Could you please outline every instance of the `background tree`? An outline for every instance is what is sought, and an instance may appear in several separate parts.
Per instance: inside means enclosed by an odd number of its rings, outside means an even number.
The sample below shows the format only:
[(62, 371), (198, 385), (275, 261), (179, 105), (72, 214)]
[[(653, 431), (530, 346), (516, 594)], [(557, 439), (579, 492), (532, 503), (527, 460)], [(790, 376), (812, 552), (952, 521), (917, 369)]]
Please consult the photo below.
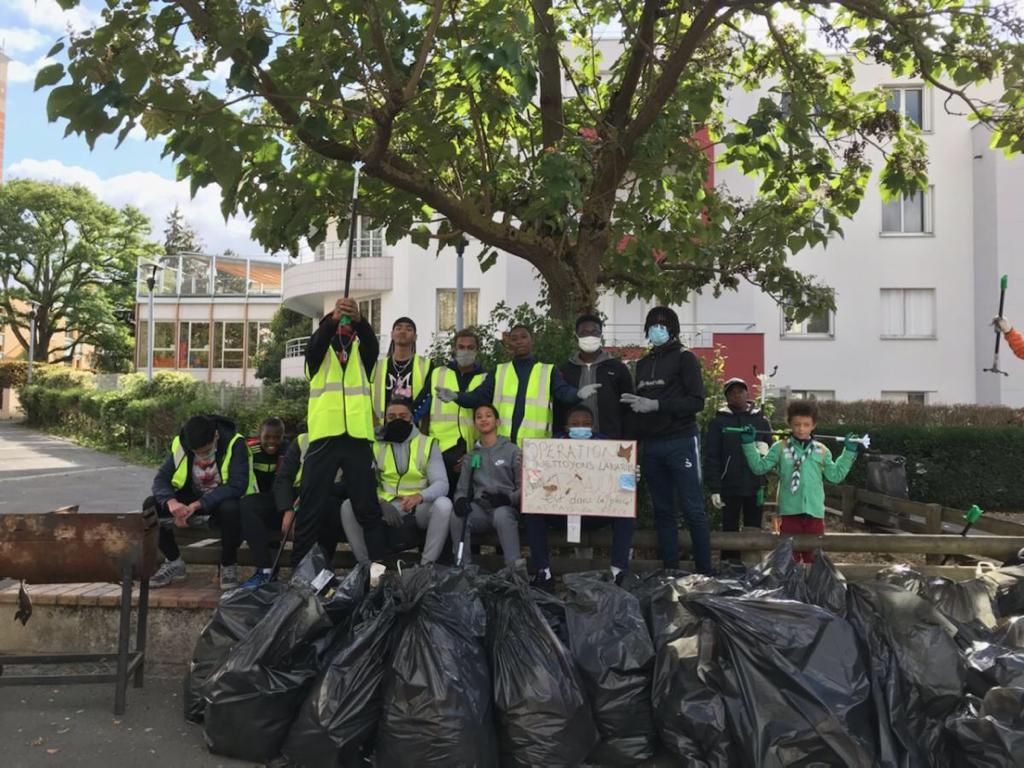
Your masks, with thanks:
[[(69, 362), (83, 344), (96, 346), (104, 370), (123, 370), (133, 351), (131, 327), (123, 318), (123, 310), (133, 310), (135, 291), (135, 265), (139, 259), (159, 256), (159, 244), (149, 241), (150, 221), (138, 210), (127, 206), (119, 210), (101, 202), (85, 187), (15, 179), (0, 188), (0, 324), (9, 324), (20, 345), (29, 348), (28, 300), (39, 302), (36, 314), (35, 360), (41, 362)], [(54, 336), (62, 332), (73, 337), (63, 349), (51, 350)]]
[[(788, 266), (789, 253), (826, 242), (857, 209), (877, 161), (885, 195), (907, 194), (926, 185), (927, 156), (918, 127), (887, 108), (882, 90), (856, 91), (852, 63), (866, 57), (933, 86), (945, 105), (991, 125), (996, 147), (1024, 149), (1024, 29), (1012, 3), (984, 0), (435, 0), (419, 3), (325, 0), (183, 0), (163, 4), (108, 0), (98, 29), (68, 36), (67, 60), (41, 69), (35, 85), (49, 87), (48, 114), (92, 142), (105, 133), (125, 137), (137, 124), (162, 141), (193, 189), (217, 182), (225, 215), (241, 207), (255, 222), (254, 234), (269, 251), (322, 241), (329, 219), (339, 219), (344, 232), (353, 161), (366, 161), (365, 211), (393, 242), (409, 234), (422, 246), (448, 247), (465, 232), (483, 245), (477, 256), (486, 268), (500, 249), (530, 262), (548, 283), (554, 313), (561, 318), (595, 305), (600, 287), (634, 297), (680, 302), (692, 291), (734, 289), (745, 279), (788, 305), (794, 319), (834, 304), (831, 290)], [(707, 146), (720, 146), (719, 158), (759, 180), (759, 194), (748, 200), (707, 186)], [(765, 93), (750, 114), (727, 118), (724, 98), (738, 89)], [(818, 29), (836, 55), (810, 49), (801, 30), (782, 21), (787, 13)], [(986, 102), (971, 87), (1001, 77), (1002, 93)], [(600, 38), (607, 29), (621, 29), (621, 48)], [(226, 87), (217, 79), (223, 63), (231, 64)]]
[(164, 237), (164, 250), (167, 255), (173, 255), (181, 253), (201, 253), (204, 248), (203, 242), (181, 212), (179, 206), (175, 205), (174, 209), (169, 213), (165, 220)]
[(285, 346), (288, 339), (309, 336), (312, 331), (310, 318), (282, 306), (275, 312), (270, 325), (270, 339), (268, 343), (261, 347), (258, 360), (256, 376), (266, 382), (280, 382), (280, 364), (285, 355)]

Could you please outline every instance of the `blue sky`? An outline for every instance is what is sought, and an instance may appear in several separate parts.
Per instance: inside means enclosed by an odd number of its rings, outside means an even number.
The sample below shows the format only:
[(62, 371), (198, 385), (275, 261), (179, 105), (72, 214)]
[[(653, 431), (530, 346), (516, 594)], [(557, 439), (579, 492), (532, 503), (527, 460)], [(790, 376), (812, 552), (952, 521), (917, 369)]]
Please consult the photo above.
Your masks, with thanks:
[(113, 138), (100, 139), (92, 152), (83, 139), (75, 136), (63, 137), (64, 123), (47, 123), (45, 106), (47, 89), (37, 93), (32, 90), (36, 71), (46, 63), (45, 54), (68, 27), (83, 29), (98, 20), (103, 0), (83, 0), (79, 8), (63, 12), (55, 0), (1, 0), (0, 5), (0, 42), (9, 58), (4, 157), (4, 178), (30, 178), (82, 183), (107, 202), (117, 206), (131, 204), (143, 210), (154, 221), (153, 234), (159, 239), (165, 216), (177, 203), (210, 250), (230, 248), (240, 253), (256, 255), (263, 251), (249, 239), (249, 224), (238, 216), (226, 224), (219, 212), (219, 190), (213, 186), (200, 191), (195, 200), (190, 199), (187, 182), (176, 182), (173, 162), (161, 158), (162, 144), (143, 140), (141, 133), (131, 136), (116, 150)]

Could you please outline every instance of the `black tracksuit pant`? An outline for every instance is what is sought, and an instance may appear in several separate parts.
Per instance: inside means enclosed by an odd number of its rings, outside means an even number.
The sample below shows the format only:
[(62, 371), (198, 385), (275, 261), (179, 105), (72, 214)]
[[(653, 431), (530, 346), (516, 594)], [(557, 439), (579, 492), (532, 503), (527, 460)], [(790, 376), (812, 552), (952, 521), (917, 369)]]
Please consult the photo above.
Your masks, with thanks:
[[(243, 497), (240, 503), (242, 531), (244, 538), (248, 543), (252, 556), (253, 565), (259, 568), (270, 568), (273, 561), (270, 544), (271, 533), (280, 531), (284, 513), (278, 510), (272, 493), (266, 492)], [(330, 563), (333, 559), (338, 543), (343, 537), (340, 514), (340, 506), (344, 498), (335, 493), (337, 514), (333, 515), (329, 514), (325, 515), (317, 538), (317, 542)]]
[[(741, 518), (743, 527), (761, 527), (762, 523), (763, 506), (757, 503), (757, 494), (748, 496), (721, 495), (724, 506), (722, 510), (722, 531), (739, 531)], [(721, 560), (740, 560), (740, 552), (722, 550), (721, 555)]]
[[(220, 528), (222, 538), (221, 555), (221, 565), (235, 565), (237, 561), (237, 554), (242, 538), (240, 506), (238, 499), (228, 499), (212, 510), (201, 509), (197, 514), (209, 515), (211, 527)], [(159, 520), (159, 532), (158, 545), (161, 552), (167, 560), (177, 560), (180, 556), (180, 549), (176, 543), (174, 519), (165, 503), (157, 503), (152, 495), (144, 501), (143, 509), (156, 508)], [(174, 498), (184, 504), (189, 504), (201, 498), (189, 485), (177, 491)]]

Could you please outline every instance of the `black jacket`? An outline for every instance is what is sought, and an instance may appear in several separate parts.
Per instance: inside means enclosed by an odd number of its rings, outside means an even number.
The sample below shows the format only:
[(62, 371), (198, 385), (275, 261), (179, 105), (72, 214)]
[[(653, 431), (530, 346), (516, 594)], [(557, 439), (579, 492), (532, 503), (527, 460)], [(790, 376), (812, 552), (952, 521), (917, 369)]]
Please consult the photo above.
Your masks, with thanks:
[[(321, 321), (317, 329), (310, 338), (307, 344), (305, 359), (310, 380), (316, 374), (329, 349), (333, 349), (335, 354), (339, 351), (340, 343), (337, 334), (338, 322), (334, 320), (332, 313), (328, 313)], [(379, 352), (379, 342), (369, 323), (364, 319), (352, 325), (360, 342), (359, 352), (367, 378), (371, 377)]]
[[(594, 397), (596, 398), (598, 422), (596, 428), (609, 439), (621, 439), (627, 437), (625, 429), (628, 406), (620, 403), (621, 394), (633, 392), (632, 376), (627, 366), (618, 358), (603, 355), (597, 362), (592, 364), (595, 368), (593, 382), (602, 385)], [(588, 364), (581, 362), (577, 353), (566, 363), (561, 366), (560, 370), (566, 382), (578, 389), (584, 368)], [(554, 431), (558, 433), (564, 431), (569, 406), (556, 402)]]
[(642, 397), (658, 400), (660, 409), (652, 413), (630, 413), (626, 428), (628, 436), (639, 439), (664, 439), (696, 436), (698, 432), (696, 417), (704, 407), (705, 393), (699, 359), (689, 350), (685, 349), (676, 338), (659, 347), (655, 348), (637, 362), (635, 375), (636, 385), (636, 394)]
[[(704, 481), (709, 492), (729, 496), (754, 496), (760, 487), (766, 485), (766, 476), (755, 476), (750, 469), (743, 452), (739, 434), (722, 432), (727, 427), (743, 427), (749, 425), (758, 431), (770, 431), (770, 425), (760, 410), (751, 406), (745, 411), (736, 413), (726, 406), (718, 411), (708, 426), (705, 443)], [(756, 440), (768, 442), (770, 438), (766, 435), (758, 435)]]
[[(242, 497), (247, 493), (249, 482), (250, 454), (244, 437), (236, 442), (228, 470), (228, 482), (217, 486), (202, 497), (202, 507), (205, 513), (210, 513), (225, 501)], [(152, 489), (153, 496), (158, 502), (163, 503), (176, 496), (176, 492), (171, 483), (175, 470), (173, 454), (169, 451), (154, 479)], [(230, 420), (220, 416), (210, 415), (217, 423), (216, 466), (220, 468), (230, 442), (236, 433), (236, 425)], [(182, 445), (186, 450), (187, 473), (185, 488), (189, 488), (192, 482), (193, 453), (186, 441), (183, 430), (178, 434)]]
[(301, 447), (297, 439), (290, 443), (284, 454), (274, 479), (273, 492), (276, 507), (279, 512), (283, 512), (292, 509), (299, 490), (293, 485), (301, 467)]
[[(258, 493), (271, 493), (272, 489), (277, 474), (281, 468), (284, 456), (289, 448), (289, 443), (283, 440), (277, 453), (272, 455), (265, 452), (262, 447), (259, 438), (248, 438), (247, 443), (252, 458), (254, 475), (256, 479)], [(270, 470), (261, 469), (269, 465), (274, 468)]]

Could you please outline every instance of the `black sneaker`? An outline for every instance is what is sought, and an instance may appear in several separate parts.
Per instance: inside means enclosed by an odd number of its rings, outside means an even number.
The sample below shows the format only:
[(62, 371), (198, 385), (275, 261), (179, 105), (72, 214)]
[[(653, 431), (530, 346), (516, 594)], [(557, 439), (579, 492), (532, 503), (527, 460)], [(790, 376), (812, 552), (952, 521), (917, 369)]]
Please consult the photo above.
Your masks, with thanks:
[(616, 586), (622, 587), (625, 580), (629, 572), (621, 569), (618, 574), (614, 576), (613, 581)]
[(547, 575), (542, 571), (538, 571), (531, 582), (532, 587), (543, 590), (547, 592), (553, 592), (555, 585), (555, 579), (553, 575)]

